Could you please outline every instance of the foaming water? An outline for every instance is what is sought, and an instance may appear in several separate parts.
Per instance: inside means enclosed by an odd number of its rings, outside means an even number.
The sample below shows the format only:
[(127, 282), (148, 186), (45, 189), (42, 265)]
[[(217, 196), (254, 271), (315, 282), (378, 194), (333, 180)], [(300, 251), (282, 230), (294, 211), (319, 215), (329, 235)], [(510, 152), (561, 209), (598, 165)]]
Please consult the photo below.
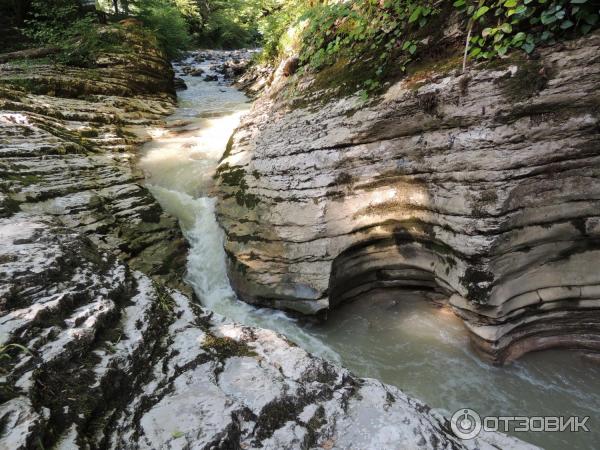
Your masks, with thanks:
[[(215, 199), (207, 196), (213, 184), (213, 176), (230, 136), (238, 124), (241, 117), (250, 107), (248, 100), (242, 93), (224, 83), (203, 81), (197, 77), (186, 77), (181, 74), (189, 88), (179, 94), (179, 109), (169, 120), (166, 129), (154, 131), (156, 137), (144, 147), (139, 165), (145, 172), (148, 187), (166, 211), (179, 219), (183, 232), (191, 247), (187, 270), (187, 281), (207, 308), (242, 324), (276, 330), (307, 350), (337, 363), (341, 363), (340, 356), (321, 340), (299, 326), (296, 320), (280, 311), (255, 307), (239, 301), (232, 289), (227, 276), (225, 253), (223, 245), (224, 234), (217, 223), (215, 213)], [(216, 75), (211, 68), (213, 60), (197, 65), (209, 75)], [(215, 57), (227, 54), (223, 52), (212, 52)]]
[[(147, 175), (148, 186), (165, 209), (179, 219), (184, 233), (190, 244), (187, 280), (206, 307), (239, 323), (276, 330), (307, 350), (349, 368), (361, 376), (373, 377), (394, 385), (449, 414), (460, 408), (470, 407), (483, 415), (535, 415), (590, 416), (590, 433), (515, 433), (518, 437), (549, 449), (595, 449), (600, 441), (600, 370), (598, 363), (573, 352), (549, 351), (527, 355), (516, 363), (504, 368), (493, 367), (481, 361), (470, 349), (466, 332), (460, 320), (448, 309), (434, 306), (417, 293), (395, 292), (373, 292), (361, 301), (346, 305), (331, 313), (328, 321), (317, 324), (302, 324), (282, 312), (252, 306), (237, 300), (227, 278), (223, 234), (215, 218), (215, 200), (208, 196), (213, 182), (212, 177), (229, 138), (240, 118), (249, 108), (246, 97), (231, 87), (219, 82), (206, 82), (196, 77), (183, 77), (190, 88), (180, 93), (178, 110), (169, 120), (166, 129), (155, 131), (155, 140), (145, 146), (140, 165)], [(209, 74), (214, 74), (210, 64), (227, 53), (214, 52), (209, 60), (199, 65)]]

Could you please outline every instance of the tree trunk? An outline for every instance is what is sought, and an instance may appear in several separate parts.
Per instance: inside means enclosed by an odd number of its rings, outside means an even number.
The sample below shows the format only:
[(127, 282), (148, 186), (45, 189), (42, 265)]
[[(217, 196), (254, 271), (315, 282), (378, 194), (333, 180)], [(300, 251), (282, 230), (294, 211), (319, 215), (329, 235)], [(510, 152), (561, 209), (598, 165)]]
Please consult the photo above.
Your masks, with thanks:
[(18, 27), (23, 26), (25, 18), (30, 6), (31, 0), (16, 0), (14, 2), (15, 20), (14, 24)]
[(113, 0), (113, 4), (114, 10), (115, 15), (119, 15), (119, 11), (118, 0)]
[(125, 15), (129, 16), (130, 14), (129, 4), (129, 0), (121, 0), (121, 6), (123, 11)]

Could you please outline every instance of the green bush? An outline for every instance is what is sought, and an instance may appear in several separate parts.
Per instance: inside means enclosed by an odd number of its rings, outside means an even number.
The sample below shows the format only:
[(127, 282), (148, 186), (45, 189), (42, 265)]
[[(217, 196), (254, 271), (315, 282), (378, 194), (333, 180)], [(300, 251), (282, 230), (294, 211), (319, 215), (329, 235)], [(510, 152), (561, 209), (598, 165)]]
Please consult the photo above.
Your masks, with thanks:
[(228, 48), (235, 48), (253, 46), (257, 45), (261, 40), (259, 29), (260, 24), (265, 17), (270, 15), (279, 6), (280, 0), (198, 0), (198, 15), (191, 25), (197, 43), (202, 46)]
[(455, 0), (451, 2), (436, 0), (366, 0), (339, 2), (302, 2), (287, 0), (283, 8), (265, 21), (264, 34), (264, 59), (273, 59), (282, 52), (282, 44), (287, 28), (296, 27), (300, 29), (297, 45), (303, 70), (319, 71), (343, 61), (352, 71), (358, 65), (364, 66), (364, 87), (366, 91), (378, 89), (391, 68), (405, 70), (407, 64), (423, 56), (423, 49), (429, 49), (427, 42), (439, 32), (439, 25), (445, 21), (441, 11), (446, 15), (454, 12), (463, 18), (465, 33), (469, 35), (468, 57), (489, 59), (505, 55), (511, 50), (522, 50), (530, 54), (536, 47), (587, 34), (600, 26), (600, 0)]
[(58, 47), (61, 51), (57, 57), (60, 62), (71, 65), (86, 67), (93, 65), (99, 53), (106, 51), (113, 51), (119, 48), (120, 40), (114, 33), (101, 33), (97, 21), (97, 17), (93, 14), (80, 16), (78, 3), (73, 0), (54, 0), (50, 1), (34, 0), (31, 5), (30, 18), (25, 21), (26, 25), (23, 33), (40, 45)]
[(202, 46), (216, 48), (237, 48), (255, 45), (259, 41), (258, 36), (254, 30), (249, 29), (238, 23), (226, 14), (218, 12), (211, 16), (209, 21), (205, 23), (201, 30), (195, 36), (197, 42)]
[(454, 6), (469, 16), (476, 31), (469, 40), (469, 55), (474, 58), (482, 58), (489, 59), (507, 54), (511, 49), (521, 49), (528, 53), (532, 52), (537, 46), (554, 43), (558, 41), (587, 34), (600, 24), (600, 0), (505, 0), (481, 1), (455, 0)]
[(170, 58), (177, 57), (182, 49), (186, 49), (190, 44), (190, 36), (188, 32), (188, 25), (180, 9), (171, 0), (147, 0), (139, 5), (139, 17), (143, 22), (145, 27), (155, 35), (160, 45)]
[(438, 2), (431, 0), (422, 1), (402, 0), (366, 0), (354, 2), (323, 3), (310, 7), (306, 7), (296, 20), (296, 26), (300, 28), (298, 39), (300, 63), (308, 70), (318, 71), (342, 61), (348, 66), (350, 71), (362, 73), (363, 95), (380, 88), (381, 82), (392, 66), (401, 70), (415, 58), (423, 36), (419, 37), (432, 18), (439, 12)]

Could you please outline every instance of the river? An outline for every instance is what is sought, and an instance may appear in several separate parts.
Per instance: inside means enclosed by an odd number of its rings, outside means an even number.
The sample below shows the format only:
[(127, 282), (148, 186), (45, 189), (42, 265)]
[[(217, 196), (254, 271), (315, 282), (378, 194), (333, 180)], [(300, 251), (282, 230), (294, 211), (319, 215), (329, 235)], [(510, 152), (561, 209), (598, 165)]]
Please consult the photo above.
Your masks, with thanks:
[[(190, 244), (187, 279), (205, 307), (240, 323), (276, 330), (312, 353), (347, 367), (360, 376), (373, 377), (394, 385), (450, 415), (457, 409), (472, 408), (483, 416), (591, 416), (587, 423), (591, 431), (575, 433), (514, 432), (515, 436), (548, 449), (595, 449), (600, 443), (600, 364), (578, 353), (563, 351), (548, 351), (530, 354), (507, 367), (497, 368), (483, 362), (471, 351), (465, 329), (450, 310), (429, 304), (417, 294), (382, 295), (374, 293), (366, 299), (330, 312), (328, 320), (322, 323), (299, 321), (279, 311), (254, 307), (237, 300), (227, 278), (222, 229), (217, 224), (214, 213), (215, 201), (210, 195), (215, 170), (229, 138), (242, 116), (251, 106), (245, 95), (226, 83), (182, 74), (182, 68), (193, 63), (192, 58), (174, 66), (189, 88), (180, 92), (177, 111), (168, 119), (166, 128), (151, 130), (154, 140), (144, 146), (139, 164), (146, 174), (148, 187), (167, 211), (179, 218), (184, 233)], [(219, 60), (231, 57), (227, 52), (202, 52), (211, 56), (197, 65), (207, 74), (215, 75), (211, 67)]]

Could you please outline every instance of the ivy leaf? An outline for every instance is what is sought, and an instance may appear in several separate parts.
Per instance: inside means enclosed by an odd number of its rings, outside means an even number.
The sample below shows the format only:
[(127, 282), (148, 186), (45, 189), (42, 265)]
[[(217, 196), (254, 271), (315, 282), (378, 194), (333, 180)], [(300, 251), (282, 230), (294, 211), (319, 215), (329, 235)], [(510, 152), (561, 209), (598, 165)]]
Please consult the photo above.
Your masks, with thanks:
[(486, 6), (482, 6), (476, 11), (473, 17), (474, 21), (478, 19), (488, 12), (490, 8)]
[(519, 32), (514, 36), (512, 41), (514, 45), (515, 44), (518, 44), (526, 38), (526, 34), (523, 32)]
[(571, 28), (574, 24), (573, 22), (569, 20), (566, 20), (562, 22), (560, 26), (561, 29), (566, 29)]
[(587, 24), (591, 25), (595, 25), (598, 21), (599, 17), (598, 14), (589, 14), (591, 15), (586, 15), (584, 19)]
[(421, 7), (417, 7), (413, 12), (409, 18), (408, 22), (411, 23), (412, 23), (419, 19), (419, 18), (421, 14)]
[(557, 19), (554, 15), (550, 15), (542, 14), (541, 19), (541, 23), (544, 25), (548, 25), (554, 23)]
[(527, 11), (527, 7), (523, 5), (520, 5), (516, 8), (515, 13), (516, 14), (523, 14)]
[(453, 4), (453, 6), (457, 8), (461, 7), (465, 5), (465, 0), (456, 0)]
[(553, 37), (553, 33), (547, 30), (543, 32), (540, 38), (542, 41), (546, 41)]
[(531, 53), (534, 50), (535, 46), (533, 43), (527, 42), (522, 45), (523, 51), (524, 49), (527, 53)]
[(509, 23), (505, 23), (500, 27), (503, 32), (508, 34), (512, 32), (512, 27)]
[(417, 46), (414, 44), (413, 44), (409, 47), (409, 51), (411, 55), (415, 53), (417, 49)]
[(517, 1), (515, 0), (507, 0), (504, 4), (505, 7), (508, 8), (513, 8), (517, 5)]

